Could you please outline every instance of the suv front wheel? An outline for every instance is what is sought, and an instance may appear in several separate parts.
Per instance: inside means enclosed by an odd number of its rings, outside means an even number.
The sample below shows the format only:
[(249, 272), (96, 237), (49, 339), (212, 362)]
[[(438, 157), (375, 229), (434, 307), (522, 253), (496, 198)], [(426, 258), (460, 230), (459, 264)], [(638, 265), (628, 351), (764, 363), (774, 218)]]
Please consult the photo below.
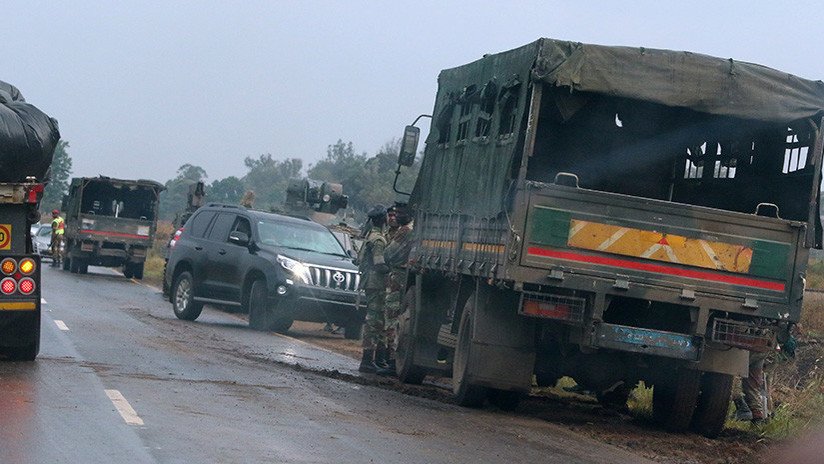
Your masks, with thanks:
[(177, 318), (184, 320), (193, 321), (198, 318), (202, 311), (203, 303), (194, 300), (194, 286), (192, 274), (189, 272), (182, 272), (175, 279), (172, 289), (172, 298), (173, 310)]
[(280, 333), (286, 333), (293, 323), (293, 319), (280, 314), (278, 302), (269, 299), (265, 280), (261, 279), (257, 279), (251, 284), (248, 298), (249, 310), (249, 327), (255, 330), (273, 330)]

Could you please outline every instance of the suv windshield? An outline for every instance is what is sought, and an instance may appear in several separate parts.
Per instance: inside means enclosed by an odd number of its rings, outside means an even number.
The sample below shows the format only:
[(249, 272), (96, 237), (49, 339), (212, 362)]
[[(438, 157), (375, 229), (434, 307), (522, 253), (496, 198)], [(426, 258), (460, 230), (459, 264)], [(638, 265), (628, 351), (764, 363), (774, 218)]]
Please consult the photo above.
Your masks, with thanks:
[(279, 222), (259, 221), (258, 226), (258, 231), (261, 243), (268, 245), (296, 249), (312, 251), (327, 254), (346, 256), (345, 252), (340, 244), (330, 231), (288, 222)]

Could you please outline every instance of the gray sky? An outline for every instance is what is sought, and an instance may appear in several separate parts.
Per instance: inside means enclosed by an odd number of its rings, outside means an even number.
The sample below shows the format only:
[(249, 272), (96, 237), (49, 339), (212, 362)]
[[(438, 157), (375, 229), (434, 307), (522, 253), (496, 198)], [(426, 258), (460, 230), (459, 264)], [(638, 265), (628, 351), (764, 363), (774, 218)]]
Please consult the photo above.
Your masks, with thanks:
[(63, 139), (69, 140), (75, 176), (105, 175), (126, 178), (170, 179), (183, 162), (203, 166), (211, 180), (245, 174), (244, 157), (270, 153), (277, 158), (302, 157), (305, 167), (325, 156), (327, 146), (341, 139), (353, 142), (357, 151), (372, 154), (401, 131), (417, 114), (432, 112), (438, 71), (545, 37), (592, 43), (686, 50), (758, 63), (811, 79), (824, 78), (820, 2), (691, 1), (572, 1), (488, 2), (412, 1), (402, 2), (170, 1), (64, 2), (15, 0), (3, 2), (6, 20), (0, 30), (4, 64), (0, 78), (19, 87), (26, 99), (59, 120)]

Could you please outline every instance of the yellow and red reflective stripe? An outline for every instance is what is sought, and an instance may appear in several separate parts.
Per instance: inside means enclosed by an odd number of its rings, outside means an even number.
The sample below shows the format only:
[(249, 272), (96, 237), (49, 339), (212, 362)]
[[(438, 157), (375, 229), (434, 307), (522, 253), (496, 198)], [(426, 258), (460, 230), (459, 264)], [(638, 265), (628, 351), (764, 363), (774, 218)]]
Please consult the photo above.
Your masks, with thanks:
[(530, 255), (554, 258), (608, 266), (670, 275), (695, 279), (712, 281), (717, 282), (783, 292), (787, 288), (783, 282), (774, 282), (732, 275), (727, 275), (689, 269), (684, 269), (668, 266), (649, 263), (632, 261), (601, 256), (587, 255), (571, 252), (554, 250), (538, 247), (529, 247), (526, 252)]

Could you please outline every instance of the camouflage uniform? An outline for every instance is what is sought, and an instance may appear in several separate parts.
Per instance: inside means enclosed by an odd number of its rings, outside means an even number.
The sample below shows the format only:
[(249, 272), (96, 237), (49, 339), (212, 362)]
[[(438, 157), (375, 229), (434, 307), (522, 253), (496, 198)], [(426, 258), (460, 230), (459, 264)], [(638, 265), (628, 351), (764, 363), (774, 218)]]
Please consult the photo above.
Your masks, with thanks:
[(386, 296), (385, 287), (386, 274), (385, 269), (384, 252), (387, 242), (381, 230), (373, 228), (368, 234), (361, 248), (359, 256), (359, 270), (362, 275), (361, 286), (365, 293), (367, 308), (363, 337), (363, 350), (374, 350), (380, 345), (385, 345), (385, 300)]
[(386, 306), (385, 336), (388, 348), (393, 352), (395, 347), (395, 335), (398, 322), (398, 317), (401, 313), (402, 290), (404, 286), (402, 281), (405, 270), (405, 265), (408, 259), (411, 243), (410, 239), (412, 228), (410, 223), (399, 227), (390, 238), (390, 242), (385, 251), (386, 261), (390, 267), (390, 271), (387, 286), (385, 308)]
[(766, 376), (764, 368), (768, 352), (750, 352), (749, 371), (749, 376), (741, 381), (744, 399), (752, 414), (752, 420), (756, 421), (768, 419), (769, 414), (768, 407), (769, 395)]

